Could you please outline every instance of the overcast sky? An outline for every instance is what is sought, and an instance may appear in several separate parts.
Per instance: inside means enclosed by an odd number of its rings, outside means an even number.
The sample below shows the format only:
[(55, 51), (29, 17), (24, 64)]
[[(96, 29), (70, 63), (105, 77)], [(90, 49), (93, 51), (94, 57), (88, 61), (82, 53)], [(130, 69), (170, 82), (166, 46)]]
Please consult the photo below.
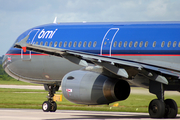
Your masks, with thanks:
[(52, 23), (56, 15), (58, 17), (57, 20), (59, 22), (80, 22), (84, 21), (91, 22), (106, 22), (139, 21), (180, 21), (180, 0), (0, 0), (0, 56), (5, 54), (7, 51), (15, 41), (18, 36), (23, 32), (28, 29), (42, 24)]

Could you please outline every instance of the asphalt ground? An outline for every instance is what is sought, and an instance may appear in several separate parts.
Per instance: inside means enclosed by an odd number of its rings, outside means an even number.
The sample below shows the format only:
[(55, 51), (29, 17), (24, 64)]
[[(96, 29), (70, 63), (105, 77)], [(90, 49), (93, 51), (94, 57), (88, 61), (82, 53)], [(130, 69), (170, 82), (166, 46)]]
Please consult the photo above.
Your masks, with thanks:
[[(80, 120), (78, 119), (83, 120), (118, 120), (122, 119), (135, 120), (140, 120), (138, 119), (145, 120), (150, 120), (148, 113), (139, 113), (121, 112), (108, 112), (90, 111), (86, 111), (68, 110), (58, 110), (55, 112), (43, 112), (42, 110), (26, 109), (0, 109), (0, 120)], [(178, 115), (176, 119), (180, 119), (180, 115)], [(155, 120), (157, 119), (152, 119)], [(170, 120), (172, 119), (167, 119)], [(157, 120), (159, 120), (158, 118)], [(173, 118), (172, 120), (174, 120)]]

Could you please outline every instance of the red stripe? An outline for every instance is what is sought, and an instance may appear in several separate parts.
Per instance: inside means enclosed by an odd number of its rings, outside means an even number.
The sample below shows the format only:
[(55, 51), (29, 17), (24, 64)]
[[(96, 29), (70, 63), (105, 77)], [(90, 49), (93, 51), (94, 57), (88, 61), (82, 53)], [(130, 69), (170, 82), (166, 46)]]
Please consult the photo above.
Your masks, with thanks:
[[(49, 54), (32, 54), (31, 55), (38, 56), (47, 56)], [(17, 56), (22, 54), (6, 54), (7, 55), (17, 55)], [(25, 55), (29, 55), (31, 54), (24, 54), (23, 53), (23, 57)]]
[[(175, 56), (180, 56), (180, 54), (111, 54), (111, 56)], [(31, 54), (33, 57), (33, 55), (36, 56), (46, 56), (49, 54)], [(102, 56), (110, 56), (109, 54), (102, 54)], [(8, 55), (22, 55), (20, 54), (5, 54)], [(28, 54), (22, 54), (25, 55), (30, 55)], [(99, 55), (100, 55), (100, 54), (99, 53)]]

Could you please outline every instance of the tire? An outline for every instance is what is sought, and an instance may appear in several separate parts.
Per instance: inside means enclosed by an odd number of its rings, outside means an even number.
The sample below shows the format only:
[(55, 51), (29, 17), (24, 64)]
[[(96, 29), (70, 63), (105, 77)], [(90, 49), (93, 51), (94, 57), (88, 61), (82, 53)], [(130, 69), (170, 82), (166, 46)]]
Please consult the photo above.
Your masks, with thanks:
[(51, 108), (51, 106), (50, 102), (46, 101), (44, 102), (43, 102), (42, 106), (42, 110), (45, 112), (49, 112)]
[(57, 106), (56, 102), (53, 101), (51, 104), (51, 107), (50, 112), (55, 112), (57, 110)]
[(165, 106), (164, 102), (160, 101), (162, 100), (155, 99), (151, 101), (149, 105), (149, 114), (151, 118), (163, 118), (165, 114)]
[(176, 102), (172, 99), (167, 99), (163, 102), (165, 102), (165, 116), (163, 117), (168, 118), (175, 118), (177, 114), (178, 110), (178, 108)]

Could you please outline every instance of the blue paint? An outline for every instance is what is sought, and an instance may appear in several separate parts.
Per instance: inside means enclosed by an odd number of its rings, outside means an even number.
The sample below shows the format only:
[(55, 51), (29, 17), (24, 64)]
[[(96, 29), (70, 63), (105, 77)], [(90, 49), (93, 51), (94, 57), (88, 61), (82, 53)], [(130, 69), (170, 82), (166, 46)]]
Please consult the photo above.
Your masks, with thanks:
[[(51, 41), (54, 48), (54, 43), (57, 42), (56, 48), (60, 48), (64, 49), (81, 51), (91, 53), (97, 54), (101, 54), (101, 49), (103, 54), (111, 55), (118, 54), (156, 54), (179, 55), (180, 51), (178, 46), (180, 39), (180, 22), (146, 22), (142, 23), (71, 23), (53, 24), (49, 24), (36, 27), (29, 30), (24, 33), (18, 37), (18, 41), (22, 39), (29, 34), (30, 36), (27, 42), (33, 43), (34, 45), (37, 41), (39, 46), (42, 41), (43, 45), (48, 42), (47, 46), (49, 46)], [(13, 53), (11, 54), (20, 53), (18, 50), (19, 49), (11, 48), (8, 54)], [(165, 47), (160, 47), (163, 41), (165, 42)], [(93, 47), (93, 43), (96, 41), (97, 42), (96, 47)], [(115, 29), (109, 32), (106, 37), (106, 34), (111, 28)], [(80, 41), (82, 42), (81, 47), (77, 47)], [(170, 40), (172, 45), (169, 47), (167, 45)], [(122, 46), (120, 47), (118, 46), (120, 41), (122, 41)], [(153, 42), (156, 41), (156, 47), (153, 47)], [(62, 45), (63, 46), (59, 47), (59, 42), (62, 41)], [(88, 45), (91, 40), (92, 45), (89, 48)], [(173, 47), (173, 42), (176, 41), (176, 45), (177, 46)], [(73, 47), (74, 42), (78, 42), (77, 43), (76, 47)], [(127, 47), (123, 47), (125, 42), (127, 42)], [(137, 47), (134, 47), (135, 42), (138, 42)], [(143, 42), (142, 47), (139, 47), (140, 42)], [(145, 48), (145, 42), (148, 42), (148, 46)], [(118, 43), (115, 47), (113, 46), (116, 41)], [(86, 46), (83, 47), (84, 42), (86, 42)], [(132, 46), (129, 47), (130, 42), (132, 42)], [(65, 47), (64, 44), (66, 41), (67, 45)], [(69, 47), (70, 42), (73, 44)], [(12, 51), (16, 49), (16, 52)], [(106, 41), (106, 46), (105, 44)]]

